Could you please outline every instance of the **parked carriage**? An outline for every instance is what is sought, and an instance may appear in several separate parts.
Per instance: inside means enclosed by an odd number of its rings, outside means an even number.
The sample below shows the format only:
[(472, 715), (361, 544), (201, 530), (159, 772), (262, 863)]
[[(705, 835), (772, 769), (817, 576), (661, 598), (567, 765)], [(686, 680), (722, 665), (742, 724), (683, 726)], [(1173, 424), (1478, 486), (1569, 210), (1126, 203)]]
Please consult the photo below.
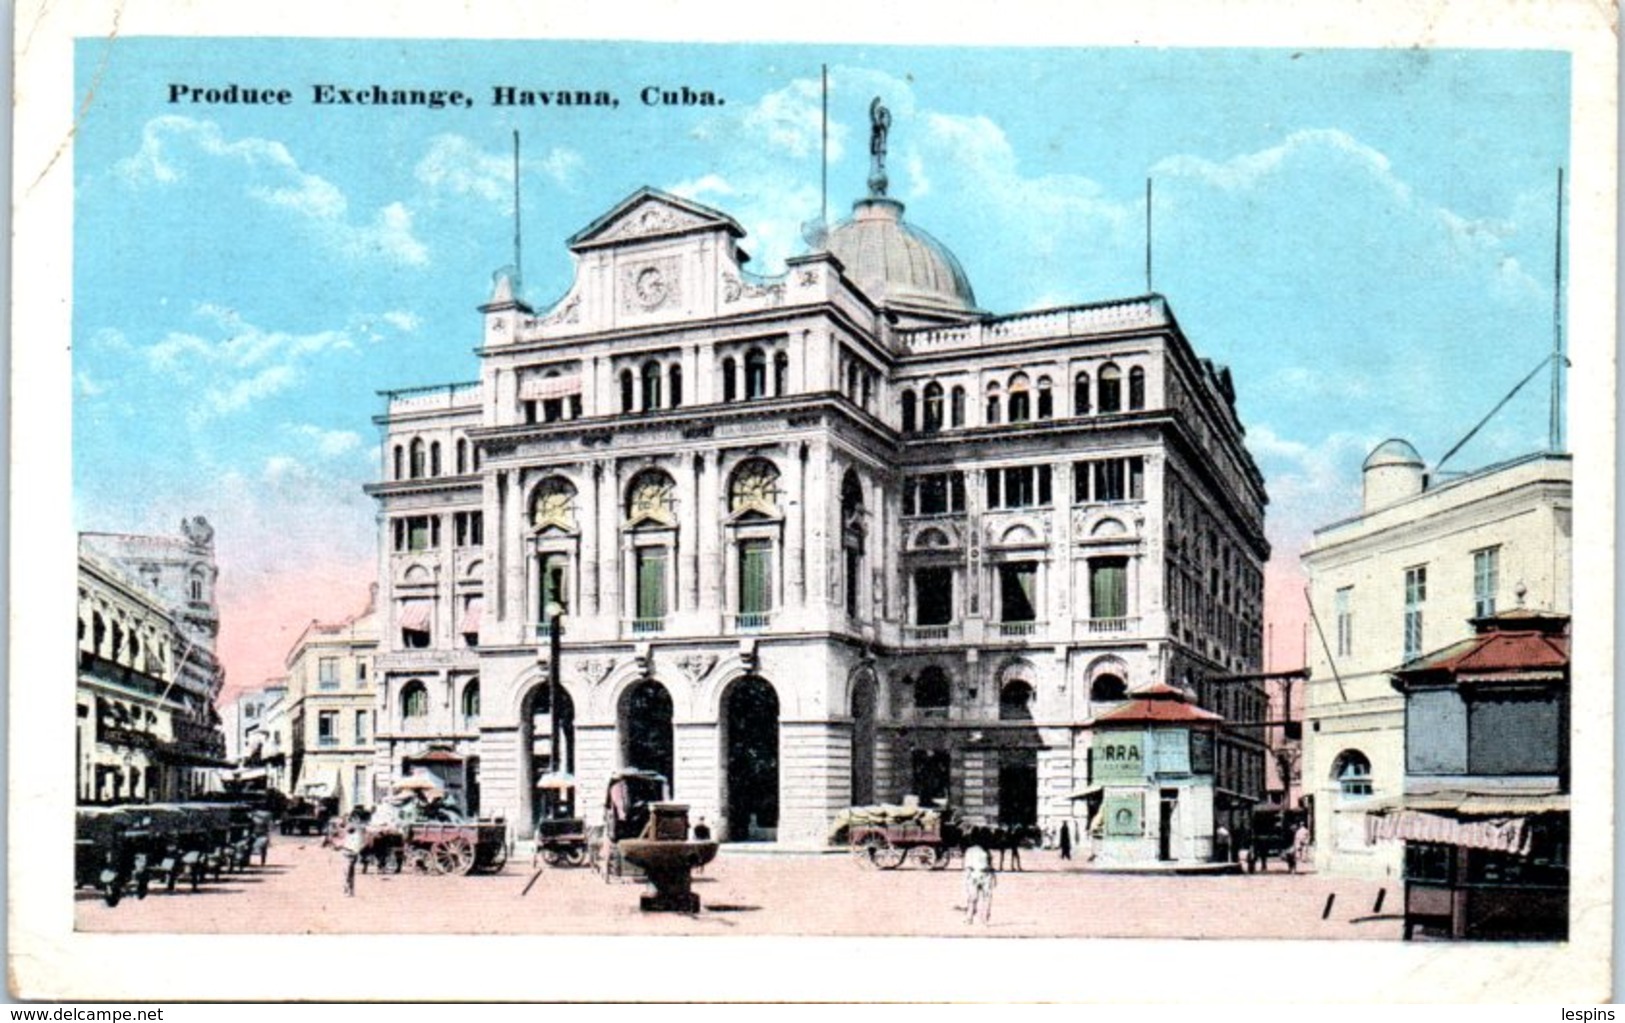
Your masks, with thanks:
[(865, 866), (888, 870), (897, 868), (908, 862), (934, 870), (946, 869), (955, 854), (961, 852), (962, 832), (954, 811), (907, 806), (853, 807), (838, 816), (832, 836), (835, 841), (845, 840), (854, 859)]
[(127, 890), (133, 890), (139, 898), (145, 898), (151, 880), (148, 865), (152, 858), (152, 840), (145, 817), (124, 808), (80, 808), (76, 815), (75, 862), (75, 887), (93, 887), (100, 891), (109, 907), (117, 906)]
[(551, 866), (563, 866), (578, 867), (589, 864), (589, 834), (583, 818), (558, 818), (539, 820), (535, 834), (536, 857)]
[(500, 873), (507, 861), (507, 829), (503, 821), (443, 820), (409, 823), (404, 830), (405, 862), (421, 873), (464, 875), (476, 870)]
[(606, 788), (603, 823), (590, 829), (587, 835), (588, 863), (607, 881), (616, 878), (643, 881), (645, 873), (622, 856), (619, 844), (623, 841), (642, 838), (650, 820), (652, 804), (666, 801), (668, 797), (668, 780), (657, 772), (640, 770), (626, 770), (612, 775)]

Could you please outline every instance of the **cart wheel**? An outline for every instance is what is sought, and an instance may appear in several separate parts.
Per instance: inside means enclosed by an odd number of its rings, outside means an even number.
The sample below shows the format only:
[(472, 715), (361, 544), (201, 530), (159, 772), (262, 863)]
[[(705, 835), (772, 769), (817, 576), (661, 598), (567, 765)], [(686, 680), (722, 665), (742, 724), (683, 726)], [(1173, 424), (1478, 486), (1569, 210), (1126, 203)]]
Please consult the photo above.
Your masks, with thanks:
[(871, 836), (851, 847), (851, 855), (858, 864), (865, 867), (873, 868), (878, 866), (877, 854), (885, 845), (884, 841), (875, 836)]
[(563, 858), (559, 850), (551, 847), (545, 847), (541, 853), (542, 861), (549, 866), (555, 867), (559, 866)]
[(487, 869), (492, 873), (499, 873), (504, 869), (509, 857), (509, 852), (506, 844), (499, 844), (494, 849)]
[(420, 874), (430, 874), (435, 872), (433, 858), (428, 850), (414, 847), (407, 855), (408, 861), (413, 872)]
[(937, 849), (933, 860), (930, 865), (930, 869), (940, 871), (948, 867), (951, 859), (951, 850), (946, 846), (942, 846)]
[(937, 860), (937, 851), (933, 846), (920, 845), (907, 850), (906, 858), (914, 864), (922, 868), (935, 868)]
[(434, 862), (437, 874), (466, 875), (472, 868), (475, 858), (475, 849), (468, 839), (455, 835), (437, 846), (434, 852)]
[(892, 870), (898, 868), (904, 861), (907, 850), (886, 844), (875, 847), (874, 860), (876, 866), (884, 870)]
[(588, 852), (586, 846), (576, 846), (569, 849), (564, 855), (564, 862), (568, 865), (574, 867), (579, 867), (585, 865), (588, 860)]

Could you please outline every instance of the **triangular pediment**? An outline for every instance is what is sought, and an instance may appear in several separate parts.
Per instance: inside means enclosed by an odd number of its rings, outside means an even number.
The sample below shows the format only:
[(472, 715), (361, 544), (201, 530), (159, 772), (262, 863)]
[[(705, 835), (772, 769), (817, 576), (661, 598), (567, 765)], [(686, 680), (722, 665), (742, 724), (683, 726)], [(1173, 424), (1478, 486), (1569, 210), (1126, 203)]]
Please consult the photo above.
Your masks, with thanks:
[(631, 195), (569, 240), (569, 249), (576, 251), (630, 241), (676, 236), (700, 231), (725, 230), (737, 237), (743, 237), (745, 232), (735, 220), (718, 210), (646, 186)]

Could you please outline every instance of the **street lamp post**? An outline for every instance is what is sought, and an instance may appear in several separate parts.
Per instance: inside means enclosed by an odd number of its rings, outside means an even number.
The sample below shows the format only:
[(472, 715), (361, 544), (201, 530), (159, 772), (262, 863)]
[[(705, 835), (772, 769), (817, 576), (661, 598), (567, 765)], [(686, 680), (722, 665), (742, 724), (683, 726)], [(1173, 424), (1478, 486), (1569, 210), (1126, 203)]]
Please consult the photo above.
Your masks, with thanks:
[(563, 606), (556, 602), (549, 602), (545, 607), (549, 644), (549, 665), (548, 669), (550, 733), (550, 772), (560, 776), (564, 770), (559, 758), (560, 720), (559, 716), (561, 675), (560, 662)]

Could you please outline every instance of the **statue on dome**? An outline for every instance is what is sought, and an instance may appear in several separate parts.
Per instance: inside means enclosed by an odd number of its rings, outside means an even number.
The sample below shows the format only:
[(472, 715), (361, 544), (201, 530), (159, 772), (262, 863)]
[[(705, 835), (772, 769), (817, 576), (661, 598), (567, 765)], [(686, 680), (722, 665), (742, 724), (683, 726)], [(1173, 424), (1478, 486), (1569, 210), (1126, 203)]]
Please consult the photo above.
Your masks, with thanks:
[(868, 181), (870, 196), (883, 197), (887, 194), (888, 181), (885, 169), (885, 160), (887, 148), (887, 137), (891, 123), (891, 114), (882, 102), (881, 98), (877, 96), (873, 100), (870, 107), (871, 129), (871, 171)]

